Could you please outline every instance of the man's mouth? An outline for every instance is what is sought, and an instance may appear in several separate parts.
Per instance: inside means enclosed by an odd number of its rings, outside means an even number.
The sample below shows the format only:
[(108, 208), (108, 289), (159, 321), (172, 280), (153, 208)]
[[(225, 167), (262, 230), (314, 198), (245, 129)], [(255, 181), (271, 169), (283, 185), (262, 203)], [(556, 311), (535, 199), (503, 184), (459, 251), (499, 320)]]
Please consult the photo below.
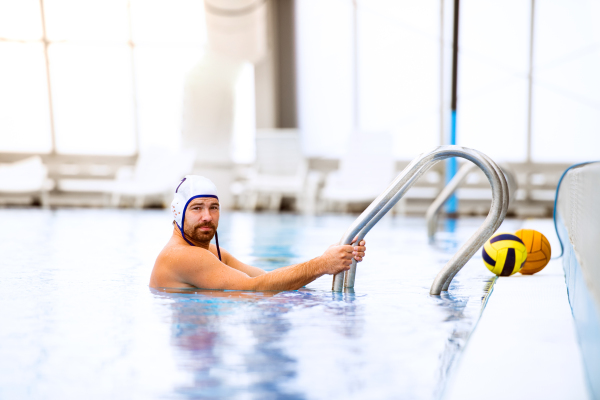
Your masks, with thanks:
[(199, 227), (200, 230), (204, 232), (209, 232), (214, 230), (214, 227), (210, 226), (203, 226)]

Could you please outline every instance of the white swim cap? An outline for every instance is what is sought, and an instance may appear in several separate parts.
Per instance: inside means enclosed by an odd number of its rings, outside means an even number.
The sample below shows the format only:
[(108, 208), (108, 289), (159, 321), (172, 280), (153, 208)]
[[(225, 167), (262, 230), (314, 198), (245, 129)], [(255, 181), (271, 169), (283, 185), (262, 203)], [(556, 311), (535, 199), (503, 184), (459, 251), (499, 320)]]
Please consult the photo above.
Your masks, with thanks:
[[(186, 209), (191, 200), (202, 197), (209, 197), (218, 199), (217, 189), (213, 182), (206, 177), (195, 175), (186, 175), (176, 188), (173, 201), (172, 200), (171, 209), (173, 214), (173, 218), (181, 232), (183, 238), (188, 244), (193, 245), (185, 236), (183, 230)], [(218, 254), (219, 252), (219, 260), (221, 257), (218, 242), (218, 237), (215, 232)]]
[(185, 212), (190, 201), (195, 198), (202, 197), (209, 197), (218, 198), (217, 189), (213, 182), (206, 177), (195, 175), (186, 175), (176, 188), (173, 200), (171, 206), (174, 220), (180, 228), (183, 228), (183, 224)]

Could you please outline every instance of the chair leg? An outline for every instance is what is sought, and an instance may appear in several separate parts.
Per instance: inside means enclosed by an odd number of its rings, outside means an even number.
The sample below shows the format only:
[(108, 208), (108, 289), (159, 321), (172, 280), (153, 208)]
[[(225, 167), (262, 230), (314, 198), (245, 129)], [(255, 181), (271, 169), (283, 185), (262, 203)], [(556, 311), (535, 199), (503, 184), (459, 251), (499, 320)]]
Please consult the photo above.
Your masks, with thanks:
[(301, 193), (297, 193), (295, 199), (295, 210), (300, 213), (305, 214), (314, 214), (314, 207), (309, 202), (308, 196), (305, 195)]
[(247, 202), (242, 208), (246, 210), (247, 211), (255, 211), (257, 206), (258, 200), (258, 192), (256, 191), (250, 191), (246, 197)]
[(320, 213), (325, 213), (331, 211), (331, 201), (328, 199), (319, 199), (317, 203), (317, 212)]
[(345, 214), (349, 213), (350, 207), (350, 206), (349, 202), (344, 202), (341, 204), (342, 208), (342, 212)]
[(111, 206), (117, 208), (118, 208), (120, 201), (120, 194), (116, 192), (115, 191), (112, 195), (111, 200)]
[(135, 197), (134, 208), (137, 209), (142, 209), (144, 204), (144, 195), (139, 195)]
[(282, 194), (277, 192), (273, 192), (275, 193), (271, 193), (270, 197), (269, 206), (269, 210), (274, 211), (279, 211), (281, 207), (282, 198)]
[(162, 200), (162, 204), (164, 208), (169, 209), (173, 198), (173, 196), (171, 192), (167, 192), (163, 194)]
[(392, 210), (392, 214), (395, 215), (406, 216), (406, 204), (407, 200), (403, 196), (393, 208)]
[(42, 190), (40, 194), (40, 198), (42, 207), (44, 209), (49, 209), (49, 194), (47, 190)]
[(108, 208), (111, 207), (111, 199), (112, 195), (109, 193), (103, 193), (102, 196), (102, 205), (104, 208)]

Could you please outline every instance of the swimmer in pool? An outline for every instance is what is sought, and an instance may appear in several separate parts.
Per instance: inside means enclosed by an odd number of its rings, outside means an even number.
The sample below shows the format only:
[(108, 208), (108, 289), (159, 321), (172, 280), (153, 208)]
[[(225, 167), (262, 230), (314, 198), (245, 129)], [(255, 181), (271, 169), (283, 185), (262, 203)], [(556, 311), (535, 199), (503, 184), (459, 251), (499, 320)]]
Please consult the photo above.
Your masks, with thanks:
[[(364, 240), (356, 246), (350, 245), (332, 245), (320, 256), (306, 262), (281, 268), (268, 272), (240, 261), (224, 249), (219, 248), (217, 230), (220, 214), (219, 202), (215, 185), (207, 178), (195, 175), (187, 175), (177, 187), (171, 207), (174, 219), (174, 228), (172, 236), (167, 244), (157, 257), (150, 279), (150, 288), (189, 288), (264, 291), (296, 290), (326, 274), (336, 274), (349, 269), (353, 259), (359, 262), (363, 260), (366, 249)], [(216, 235), (216, 246), (209, 243)]]

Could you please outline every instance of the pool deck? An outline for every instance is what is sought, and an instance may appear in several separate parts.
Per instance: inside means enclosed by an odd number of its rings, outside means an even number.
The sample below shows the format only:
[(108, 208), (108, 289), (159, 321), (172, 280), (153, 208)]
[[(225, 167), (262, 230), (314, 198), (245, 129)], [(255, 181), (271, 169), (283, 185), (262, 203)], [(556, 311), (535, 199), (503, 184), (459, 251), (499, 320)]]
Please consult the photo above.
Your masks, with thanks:
[[(584, 367), (567, 293), (561, 259), (553, 259), (544, 270), (532, 276), (516, 275), (497, 279), (480, 319), (460, 359), (444, 395), (444, 400), (493, 399), (590, 399), (584, 372)], [(551, 243), (553, 256), (559, 255), (560, 246), (551, 220), (526, 220), (523, 228), (538, 230), (545, 234)]]

